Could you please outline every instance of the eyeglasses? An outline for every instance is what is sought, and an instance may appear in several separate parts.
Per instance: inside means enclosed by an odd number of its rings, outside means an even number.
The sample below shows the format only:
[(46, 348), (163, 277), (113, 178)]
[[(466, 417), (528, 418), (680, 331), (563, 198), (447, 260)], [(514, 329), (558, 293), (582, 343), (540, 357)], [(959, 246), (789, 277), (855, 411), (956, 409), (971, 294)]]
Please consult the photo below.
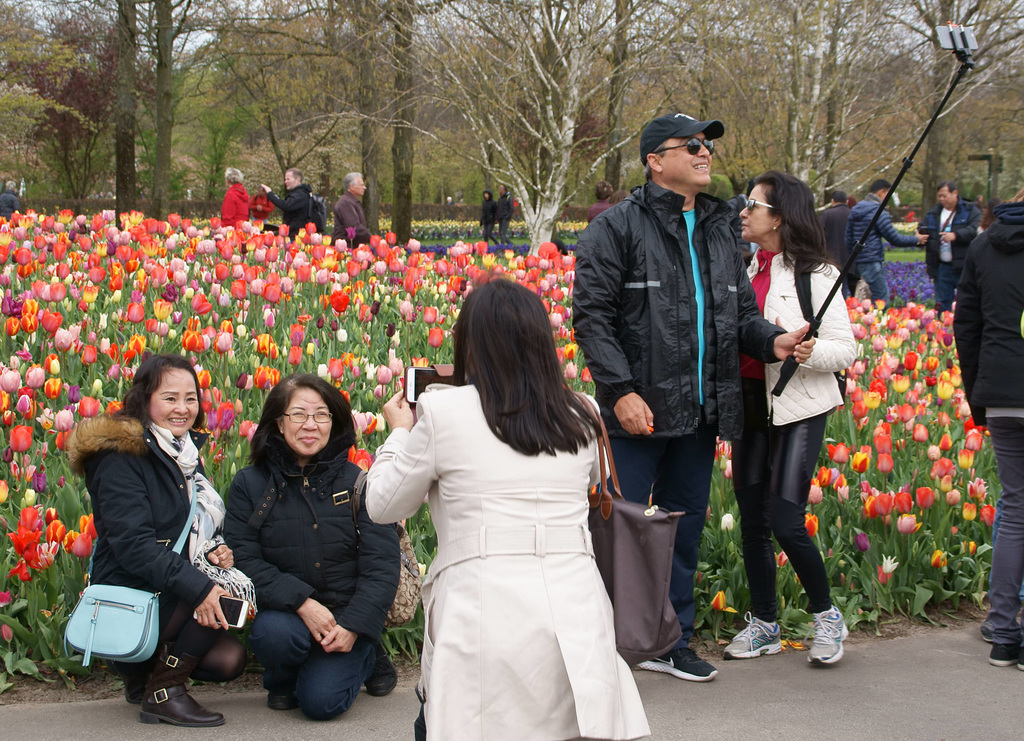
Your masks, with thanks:
[(713, 140), (703, 139), (692, 137), (683, 144), (660, 148), (654, 151), (655, 154), (660, 154), (673, 149), (686, 148), (688, 154), (695, 156), (700, 152), (702, 146), (706, 148), (709, 155), (714, 155), (715, 143)]
[(753, 212), (757, 206), (763, 206), (771, 210), (778, 210), (777, 208), (767, 203), (748, 198), (746, 202), (746, 208), (749, 212)]
[(289, 418), (294, 423), (300, 425), (305, 424), (310, 417), (318, 424), (326, 424), (331, 422), (332, 418), (332, 414), (328, 412), (317, 412), (312, 415), (302, 412), (283, 413), (283, 415)]

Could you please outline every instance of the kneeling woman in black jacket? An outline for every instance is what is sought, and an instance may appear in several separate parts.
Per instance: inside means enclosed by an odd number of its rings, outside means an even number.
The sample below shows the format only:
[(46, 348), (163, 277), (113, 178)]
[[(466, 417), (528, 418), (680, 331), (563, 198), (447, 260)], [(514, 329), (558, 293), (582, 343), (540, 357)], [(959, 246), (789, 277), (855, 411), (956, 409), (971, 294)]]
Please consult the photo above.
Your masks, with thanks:
[(236, 474), (228, 494), (226, 534), (238, 564), (255, 583), (260, 611), (253, 624), (249, 643), (263, 667), (269, 708), (284, 710), (299, 706), (310, 719), (330, 719), (348, 710), (364, 682), (370, 695), (388, 694), (396, 683), (394, 669), (378, 642), (398, 585), (400, 561), (398, 540), (395, 528), (372, 523), (362, 503), (356, 522), (350, 500), (360, 468), (347, 459), (356, 438), (350, 407), (338, 390), (315, 375), (293, 375), (282, 380), (269, 394), (251, 448), (251, 465)]
[[(92, 582), (160, 592), (160, 622), (162, 647), (158, 657), (139, 664), (114, 663), (124, 680), (126, 700), (142, 704), (140, 720), (149, 723), (165, 722), (190, 727), (223, 725), (224, 716), (203, 707), (186, 693), (187, 680), (228, 681), (243, 673), (247, 657), (242, 643), (230, 633), (218, 599), (230, 588), (240, 597), (252, 598), (252, 583), (232, 565), (234, 556), (218, 534), (224, 517), (224, 504), (205, 476), (198, 450), (208, 436), (197, 431), (204, 423), (198, 378), (189, 360), (179, 355), (156, 355), (141, 363), (119, 411), (80, 422), (66, 448), (73, 471), (84, 474), (94, 510), (98, 538), (92, 568)], [(185, 526), (193, 498), (197, 501), (190, 534), (180, 554), (172, 548)]]

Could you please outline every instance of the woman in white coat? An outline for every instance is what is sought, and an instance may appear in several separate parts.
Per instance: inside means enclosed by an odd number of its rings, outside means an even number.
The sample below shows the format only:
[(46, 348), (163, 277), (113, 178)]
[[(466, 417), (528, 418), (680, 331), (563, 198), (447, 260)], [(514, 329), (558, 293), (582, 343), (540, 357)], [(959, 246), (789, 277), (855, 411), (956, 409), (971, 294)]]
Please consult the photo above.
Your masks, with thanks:
[[(855, 359), (856, 346), (842, 294), (838, 292), (827, 308), (810, 357), (801, 364), (779, 398), (770, 394), (778, 379), (781, 365), (766, 365), (748, 357), (741, 358), (745, 419), (744, 435), (733, 443), (733, 481), (739, 509), (744, 561), (752, 602), (747, 626), (724, 651), (726, 659), (743, 659), (781, 652), (776, 599), (776, 565), (772, 534), (792, 565), (808, 597), (808, 611), (814, 615), (814, 642), (807, 656), (812, 663), (831, 664), (841, 659), (847, 631), (841, 612), (833, 606), (822, 557), (805, 525), (805, 510), (824, 435), (827, 416), (843, 402), (835, 372), (846, 369)], [(839, 275), (828, 254), (810, 188), (798, 178), (770, 170), (758, 178), (741, 215), (743, 240), (760, 245), (748, 271), (764, 318), (793, 330), (806, 324), (797, 289), (797, 275), (809, 273), (811, 306), (816, 314)]]
[(416, 419), (400, 394), (388, 401), (382, 413), (392, 430), (369, 473), (366, 500), (372, 519), (390, 523), (414, 514), (428, 497), (439, 546), (422, 591), (426, 621), (419, 693), (424, 706), (416, 725), (417, 738), (493, 741), (554, 741), (579, 738), (632, 739), (649, 735), (647, 720), (630, 670), (616, 652), (611, 606), (595, 563), (587, 524), (589, 488), (599, 480), (597, 447), (585, 400), (565, 387), (546, 311), (536, 294), (508, 280), (494, 279), (469, 294), (454, 330), (455, 385), (420, 395)]

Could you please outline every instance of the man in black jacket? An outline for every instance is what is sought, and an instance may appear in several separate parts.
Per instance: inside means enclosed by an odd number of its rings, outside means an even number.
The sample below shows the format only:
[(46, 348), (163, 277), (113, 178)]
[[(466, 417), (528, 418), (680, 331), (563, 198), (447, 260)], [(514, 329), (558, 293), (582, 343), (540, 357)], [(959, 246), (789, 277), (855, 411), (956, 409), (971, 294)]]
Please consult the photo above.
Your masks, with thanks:
[(794, 354), (799, 362), (809, 357), (813, 342), (800, 343), (804, 330), (786, 333), (762, 318), (731, 228), (732, 211), (723, 201), (701, 193), (709, 185), (714, 140), (724, 134), (724, 124), (677, 114), (656, 118), (642, 132), (640, 152), (648, 182), (620, 203), (598, 215), (579, 238), (574, 301), (574, 331), (597, 386), (597, 397), (610, 434), (625, 498), (684, 513), (678, 524), (670, 596), (683, 636), (669, 654), (639, 666), (691, 681), (710, 681), (718, 672), (688, 647), (695, 625), (694, 581), (700, 536), (705, 518), (717, 435), (730, 440), (742, 434), (743, 418), (740, 386), (739, 351), (770, 363)]
[(960, 197), (955, 182), (947, 180), (940, 183), (937, 193), (937, 203), (930, 209), (918, 229), (929, 236), (925, 245), (927, 273), (934, 281), (937, 308), (943, 311), (952, 310), (955, 292), (960, 280), (968, 248), (978, 233), (982, 215), (980, 210), (972, 203)]
[(260, 187), (269, 201), (282, 211), (283, 215), (282, 221), (289, 229), (289, 235), (294, 238), (300, 229), (304, 228), (309, 221), (309, 212), (312, 190), (310, 186), (303, 183), (303, 173), (296, 168), (291, 168), (286, 171), (284, 179), (286, 187), (286, 194), (284, 199), (274, 194), (271, 188), (263, 183)]
[(514, 206), (511, 195), (502, 183), (499, 187), (499, 196), (497, 204), (498, 240), (500, 244), (505, 244), (508, 227), (513, 214)]
[[(819, 218), (825, 233), (825, 239), (827, 250), (840, 268), (844, 266), (849, 256), (849, 249), (846, 242), (846, 230), (851, 209), (847, 204), (847, 194), (840, 190), (834, 190), (831, 195), (831, 206), (820, 214)], [(849, 287), (845, 280), (842, 287), (844, 297), (848, 297), (855, 287), (858, 276), (854, 278), (854, 285)]]

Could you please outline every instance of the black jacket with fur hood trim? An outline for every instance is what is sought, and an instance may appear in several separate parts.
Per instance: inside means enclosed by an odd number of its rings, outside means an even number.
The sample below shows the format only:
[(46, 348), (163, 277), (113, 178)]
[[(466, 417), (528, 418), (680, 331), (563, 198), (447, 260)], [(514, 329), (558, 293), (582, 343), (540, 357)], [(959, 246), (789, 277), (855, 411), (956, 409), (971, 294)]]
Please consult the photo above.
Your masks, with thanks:
[[(195, 607), (200, 604), (212, 588), (213, 582), (191, 565), (187, 556), (171, 550), (184, 527), (190, 509), (184, 476), (176, 463), (161, 450), (155, 438), (138, 420), (101, 415), (81, 421), (68, 439), (66, 451), (73, 471), (84, 475), (91, 499), (98, 538), (94, 552), (92, 582), (116, 585), (161, 592), (162, 614), (170, 616), (166, 611), (176, 599)], [(191, 431), (196, 447), (202, 447), (207, 435)]]

